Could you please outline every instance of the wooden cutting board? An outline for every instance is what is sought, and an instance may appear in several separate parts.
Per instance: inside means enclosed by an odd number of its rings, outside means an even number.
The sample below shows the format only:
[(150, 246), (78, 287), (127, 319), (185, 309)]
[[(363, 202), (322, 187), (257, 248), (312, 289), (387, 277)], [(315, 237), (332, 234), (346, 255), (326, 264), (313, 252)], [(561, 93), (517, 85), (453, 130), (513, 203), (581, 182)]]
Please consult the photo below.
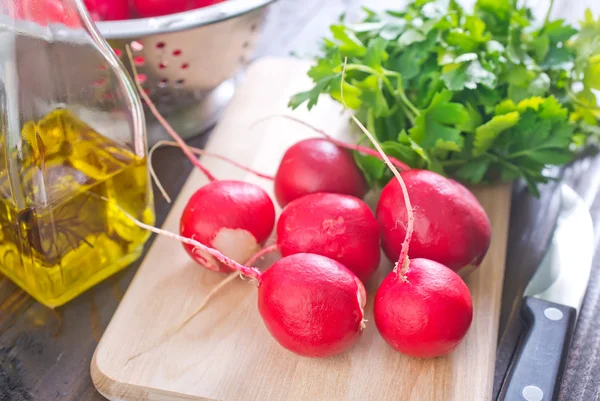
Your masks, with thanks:
[[(123, 299), (98, 346), (91, 364), (92, 379), (99, 392), (111, 400), (231, 400), (358, 401), (488, 401), (491, 396), (510, 207), (510, 186), (477, 188), (476, 193), (492, 220), (493, 240), (484, 264), (466, 280), (472, 292), (475, 311), (473, 324), (464, 342), (451, 356), (432, 360), (419, 360), (401, 355), (388, 346), (378, 334), (372, 318), (372, 297), (380, 281), (392, 268), (387, 260), (380, 265), (379, 274), (368, 286), (370, 298), (367, 310), (367, 327), (358, 343), (348, 353), (328, 359), (312, 359), (300, 357), (285, 350), (272, 339), (264, 326), (256, 307), (256, 289), (252, 284), (239, 280), (230, 285), (215, 298), (207, 308), (181, 331), (135, 359), (128, 359), (157, 341), (165, 331), (178, 324), (196, 308), (205, 296), (225, 275), (204, 270), (193, 263), (178, 242), (164, 237), (157, 238)], [(309, 112), (303, 107), (293, 113), (285, 107), (291, 95), (311, 87), (306, 72), (310, 63), (290, 58), (269, 58), (257, 61), (249, 69), (233, 100), (210, 139), (207, 149), (227, 156), (263, 172), (274, 173), (286, 148), (301, 139), (316, 136), (313, 132), (288, 120), (274, 119), (254, 125), (257, 121), (274, 114), (290, 113), (340, 138), (349, 139), (348, 119), (337, 104), (324, 96), (316, 108)], [(190, 176), (165, 223), (164, 229), (177, 232), (180, 214), (192, 193), (208, 181), (195, 170)], [(218, 178), (246, 180), (260, 184), (272, 195), (272, 183), (208, 157), (202, 161)]]

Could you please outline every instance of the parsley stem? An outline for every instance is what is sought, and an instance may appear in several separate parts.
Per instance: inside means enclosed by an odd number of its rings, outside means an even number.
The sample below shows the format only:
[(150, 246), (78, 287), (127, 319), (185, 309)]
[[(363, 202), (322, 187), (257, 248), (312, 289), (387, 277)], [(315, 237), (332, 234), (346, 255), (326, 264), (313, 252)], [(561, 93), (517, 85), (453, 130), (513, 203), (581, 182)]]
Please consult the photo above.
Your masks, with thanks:
[(399, 90), (398, 95), (403, 102), (413, 114), (414, 115), (410, 115), (408, 112), (407, 115), (413, 124), (414, 124), (415, 120), (416, 117), (420, 115), (420, 112), (408, 98), (403, 90)]
[(414, 126), (415, 124), (416, 117), (411, 113), (409, 109), (404, 108), (404, 115), (407, 117), (411, 124), (412, 125)]
[[(398, 97), (413, 114), (412, 116), (408, 113), (406, 113), (411, 123), (414, 123), (415, 118), (420, 115), (420, 111), (408, 98), (403, 88), (402, 75), (393, 71), (385, 70), (382, 72), (366, 65), (354, 64), (348, 64), (346, 67), (346, 71), (359, 71), (371, 74), (377, 76), (382, 79), (382, 80), (390, 92)], [(397, 87), (394, 87), (388, 77), (389, 76), (397, 77)]]
[[(397, 91), (398, 95), (403, 102), (409, 109), (414, 115), (416, 117), (420, 115), (419, 109), (409, 100), (404, 91), (403, 87), (403, 83), (402, 76), (400, 73), (393, 71), (385, 70), (385, 74), (397, 77), (398, 82), (397, 85)], [(414, 119), (410, 121), (414, 123)]]
[(371, 74), (379, 77), (383, 81), (390, 92), (394, 93), (397, 91), (392, 84), (386, 76), (382, 73), (369, 66), (357, 64), (347, 64), (347, 71), (359, 71)]
[(367, 115), (367, 129), (376, 136), (377, 136), (377, 133), (375, 127), (375, 119), (374, 114), (372, 109), (369, 109)]
[(453, 160), (448, 160), (440, 162), (441, 165), (445, 167), (452, 166), (457, 166), (465, 164), (467, 161), (468, 160), (463, 160), (455, 159)]
[(506, 156), (507, 159), (511, 159), (519, 157), (528, 155), (532, 151), (536, 150), (537, 148), (530, 150), (526, 150), (513, 153)]
[(485, 154), (492, 159), (492, 160), (501, 164), (507, 168), (516, 172), (519, 176), (523, 176), (524, 175), (522, 170), (508, 161), (503, 158), (489, 152)]
[(556, 0), (550, 0), (550, 4), (544, 21), (544, 25), (548, 24), (554, 4), (554, 1)]
[[(574, 94), (568, 86), (566, 90), (569, 97), (573, 103), (582, 108), (588, 109), (594, 111), (600, 111), (600, 107), (586, 104), (580, 101), (577, 97), (575, 93)], [(573, 83), (571, 82), (570, 81), (569, 86)]]

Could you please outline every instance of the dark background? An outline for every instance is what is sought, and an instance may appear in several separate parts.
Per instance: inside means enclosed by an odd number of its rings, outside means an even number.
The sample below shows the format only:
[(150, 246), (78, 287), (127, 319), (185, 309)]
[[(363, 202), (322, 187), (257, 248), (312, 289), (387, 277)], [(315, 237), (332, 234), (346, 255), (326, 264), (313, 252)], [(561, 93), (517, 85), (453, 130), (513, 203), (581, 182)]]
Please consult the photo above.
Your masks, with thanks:
[[(53, 311), (41, 306), (4, 277), (0, 277), (0, 401), (40, 400), (45, 401), (99, 401), (104, 399), (94, 388), (89, 375), (89, 364), (94, 350), (117, 305), (138, 267), (137, 263), (95, 287), (65, 306)], [(521, 184), (515, 184), (513, 192), (511, 222), (499, 341), (496, 384), (502, 379), (520, 333), (520, 300), (526, 283), (539, 262), (550, 237), (557, 205), (558, 182), (544, 186), (540, 199), (531, 198)], [(327, 27), (343, 12), (357, 16), (362, 3), (374, 8), (390, 6), (396, 7), (402, 3), (389, 0), (366, 1), (318, 0), (280, 0), (271, 8), (255, 58), (265, 55), (288, 55), (292, 52), (300, 56), (315, 54), (318, 38), (327, 33)], [(596, 251), (591, 279), (577, 327), (561, 392), (561, 401), (600, 401), (600, 259)], [(568, 183), (583, 197), (590, 208), (596, 231), (600, 222), (600, 159), (591, 152), (561, 172), (564, 182)], [(175, 195), (187, 179), (191, 166), (179, 150), (164, 148), (155, 153), (155, 168), (168, 193)], [(586, 6), (594, 8), (597, 15), (600, 10), (600, 1), (557, 0), (553, 15), (574, 22), (580, 19)], [(169, 205), (156, 193), (157, 224), (161, 225), (169, 210)], [(544, 14), (547, 6), (546, 1), (529, 1), (538, 14)], [(189, 141), (193, 146), (204, 146), (209, 133)]]

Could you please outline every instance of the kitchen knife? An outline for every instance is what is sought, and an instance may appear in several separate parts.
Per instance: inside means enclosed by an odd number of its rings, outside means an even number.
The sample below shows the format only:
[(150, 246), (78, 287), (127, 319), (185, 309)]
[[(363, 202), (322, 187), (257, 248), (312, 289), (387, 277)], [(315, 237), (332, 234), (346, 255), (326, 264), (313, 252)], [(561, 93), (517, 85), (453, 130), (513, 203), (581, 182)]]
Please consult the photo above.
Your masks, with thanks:
[(562, 185), (561, 190), (561, 208), (556, 227), (548, 250), (524, 292), (522, 315), (527, 325), (527, 332), (521, 347), (516, 354), (512, 368), (504, 387), (504, 401), (553, 401), (557, 399), (571, 338), (590, 276), (594, 244), (594, 235), (591, 217), (583, 200), (568, 185)]

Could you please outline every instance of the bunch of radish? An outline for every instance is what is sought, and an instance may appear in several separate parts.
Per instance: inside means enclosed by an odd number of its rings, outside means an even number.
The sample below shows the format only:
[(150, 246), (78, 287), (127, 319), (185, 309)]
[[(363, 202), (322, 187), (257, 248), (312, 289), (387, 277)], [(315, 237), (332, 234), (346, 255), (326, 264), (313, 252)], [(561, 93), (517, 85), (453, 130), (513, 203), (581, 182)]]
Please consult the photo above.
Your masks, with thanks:
[[(227, 0), (83, 0), (88, 11), (94, 21), (115, 21), (164, 16), (206, 7), (226, 1)], [(66, 11), (62, 0), (17, 0), (13, 9), (6, 10), (13, 16), (18, 19), (33, 21), (43, 25), (51, 23), (60, 23), (74, 27), (80, 26), (81, 23), (74, 7), (70, 7)]]
[[(258, 309), (269, 332), (285, 348), (301, 356), (326, 357), (345, 352), (358, 340), (365, 325), (364, 312), (367, 296), (364, 284), (372, 277), (379, 263), (381, 241), (386, 255), (397, 263), (381, 284), (374, 298), (374, 321), (382, 337), (398, 352), (417, 357), (438, 357), (452, 352), (462, 340), (471, 325), (473, 308), (469, 289), (457, 273), (467, 274), (480, 264), (490, 244), (490, 224), (485, 212), (474, 196), (460, 184), (430, 171), (412, 170), (399, 161), (388, 158), (368, 131), (351, 115), (375, 146), (378, 154), (394, 173), (395, 178), (383, 189), (375, 216), (361, 198), (367, 190), (365, 179), (354, 163), (348, 149), (376, 152), (341, 143), (330, 138), (305, 140), (288, 149), (273, 180), (278, 202), (284, 206), (278, 221), (276, 244), (259, 251), (275, 226), (275, 207), (264, 190), (255, 185), (239, 181), (220, 181), (209, 175), (211, 182), (197, 191), (188, 202), (181, 217), (180, 236), (137, 222), (141, 227), (180, 240), (193, 259), (203, 267), (215, 271), (233, 271), (249, 278), (258, 286)], [(264, 271), (247, 265), (260, 254), (278, 248), (283, 257)], [(196, 165), (206, 172), (175, 132), (162, 120), (168, 131)], [(152, 111), (161, 120), (147, 95), (139, 91)]]
[(157, 17), (192, 10), (205, 7), (222, 2), (223, 0), (131, 0), (133, 12), (143, 18), (150, 17)]
[(56, 0), (16, 0), (12, 9), (9, 3), (4, 11), (12, 17), (16, 19), (35, 22), (43, 26), (54, 23), (63, 24), (70, 27), (79, 27), (81, 24), (74, 8), (65, 8), (63, 2)]
[(205, 7), (225, 1), (226, 0), (83, 0), (86, 6), (93, 19), (97, 21), (103, 21), (126, 20), (141, 17), (141, 18), (156, 17), (178, 13)]

